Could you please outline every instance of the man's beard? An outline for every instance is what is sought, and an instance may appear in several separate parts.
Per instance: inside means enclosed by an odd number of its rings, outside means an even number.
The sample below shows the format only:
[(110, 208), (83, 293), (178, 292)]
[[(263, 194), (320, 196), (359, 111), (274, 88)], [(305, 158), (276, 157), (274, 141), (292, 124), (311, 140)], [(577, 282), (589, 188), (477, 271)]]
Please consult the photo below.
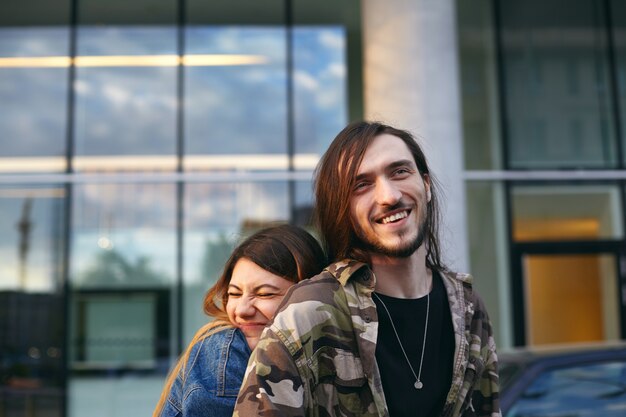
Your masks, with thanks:
[(375, 236), (369, 236), (361, 232), (360, 230), (356, 232), (356, 235), (359, 240), (359, 245), (364, 251), (393, 258), (409, 258), (415, 251), (421, 247), (425, 240), (428, 221), (428, 211), (425, 217), (421, 223), (416, 237), (411, 241), (396, 247), (390, 247), (385, 245)]

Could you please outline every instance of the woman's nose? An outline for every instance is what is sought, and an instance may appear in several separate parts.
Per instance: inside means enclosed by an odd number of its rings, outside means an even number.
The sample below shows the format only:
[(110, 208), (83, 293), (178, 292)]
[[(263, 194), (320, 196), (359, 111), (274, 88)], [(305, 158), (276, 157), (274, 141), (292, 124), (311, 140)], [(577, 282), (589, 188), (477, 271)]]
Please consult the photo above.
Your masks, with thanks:
[(255, 314), (254, 300), (252, 297), (242, 296), (238, 301), (235, 311), (237, 315), (243, 317), (250, 316)]

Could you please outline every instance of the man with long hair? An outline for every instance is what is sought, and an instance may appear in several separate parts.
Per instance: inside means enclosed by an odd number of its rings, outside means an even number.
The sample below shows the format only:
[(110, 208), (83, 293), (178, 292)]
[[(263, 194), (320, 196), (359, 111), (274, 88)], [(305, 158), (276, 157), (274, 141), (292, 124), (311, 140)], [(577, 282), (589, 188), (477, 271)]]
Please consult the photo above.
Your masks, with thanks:
[(346, 127), (334, 140), (318, 165), (315, 186), (316, 203), (315, 214), (321, 236), (332, 264), (321, 274), (291, 288), (272, 324), (264, 332), (251, 358), (235, 409), (235, 416), (244, 417), (255, 415), (272, 416), (499, 416), (497, 358), (491, 325), (483, 302), (473, 289), (471, 276), (450, 271), (442, 262), (438, 237), (439, 218), (437, 185), (423, 152), (410, 133), (380, 123), (358, 122)]

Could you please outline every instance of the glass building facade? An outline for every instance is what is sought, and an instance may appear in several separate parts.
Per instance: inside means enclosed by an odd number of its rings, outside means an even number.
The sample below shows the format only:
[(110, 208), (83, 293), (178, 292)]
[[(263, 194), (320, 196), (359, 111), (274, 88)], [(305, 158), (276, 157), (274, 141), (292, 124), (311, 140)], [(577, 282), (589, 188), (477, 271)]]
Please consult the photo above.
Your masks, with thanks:
[[(0, 3), (0, 416), (112, 416), (151, 415), (169, 367), (197, 329), (207, 320), (201, 310), (204, 293), (220, 273), (224, 261), (239, 238), (273, 222), (291, 222), (308, 228), (312, 205), (311, 182), (313, 169), (332, 138), (348, 121), (362, 118), (373, 95), (363, 74), (380, 77), (381, 67), (368, 72), (366, 53), (380, 57), (397, 43), (425, 43), (437, 40), (395, 36), (394, 21), (376, 23), (381, 42), (364, 42), (377, 0), (314, 1), (276, 0), (110, 0), (27, 0)], [(463, 149), (438, 149), (455, 142), (422, 136), (428, 155), (462, 153), (466, 201), (462, 204), (469, 245), (469, 268), (491, 314), (499, 347), (617, 339), (626, 339), (626, 237), (624, 232), (626, 184), (626, 7), (619, 0), (449, 0), (385, 2), (385, 16), (412, 22), (441, 12), (439, 4), (453, 4), (449, 16), (436, 20), (457, 34), (462, 122)], [(393, 97), (428, 104), (432, 98), (408, 83)], [(426, 69), (410, 58), (392, 65), (412, 74)], [(370, 115), (397, 125), (399, 114)], [(463, 254), (445, 253), (447, 259), (463, 258)], [(447, 124), (438, 118), (424, 123)]]
[(494, 320), (504, 344), (527, 345), (622, 339), (626, 337), (626, 288), (624, 218), (624, 191), (626, 176), (624, 141), (626, 82), (625, 52), (626, 8), (623, 2), (610, 0), (486, 1), (458, 2), (459, 44), (461, 67), (468, 224), (472, 272), (483, 280), (480, 285), (495, 313)]
[(205, 320), (202, 310), (203, 293), (215, 281), (234, 244), (252, 231), (278, 221), (308, 226), (311, 209), (311, 172), (333, 136), (351, 119), (362, 115), (359, 3), (322, 1), (311, 3), (277, 0), (252, 1), (144, 0), (133, 2), (86, 0), (23, 1), (0, 4), (0, 324), (0, 416), (118, 416), (151, 415), (170, 365)]

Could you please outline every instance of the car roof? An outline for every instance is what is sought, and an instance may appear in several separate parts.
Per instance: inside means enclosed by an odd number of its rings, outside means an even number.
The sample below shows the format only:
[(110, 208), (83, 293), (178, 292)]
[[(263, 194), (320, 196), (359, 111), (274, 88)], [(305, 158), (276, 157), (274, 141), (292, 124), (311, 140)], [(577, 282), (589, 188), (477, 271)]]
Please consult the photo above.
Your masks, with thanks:
[(616, 341), (592, 342), (566, 344), (559, 344), (523, 347), (504, 349), (498, 353), (499, 362), (512, 363), (526, 363), (545, 360), (551, 360), (557, 357), (570, 357), (591, 356), (611, 354), (621, 356), (622, 353), (626, 355), (626, 340), (620, 340)]
[(565, 367), (591, 365), (606, 362), (626, 362), (626, 341), (613, 341), (615, 342), (583, 343), (507, 349), (497, 353), (500, 370), (501, 405), (503, 412), (506, 412), (525, 389), (539, 374), (546, 371)]

